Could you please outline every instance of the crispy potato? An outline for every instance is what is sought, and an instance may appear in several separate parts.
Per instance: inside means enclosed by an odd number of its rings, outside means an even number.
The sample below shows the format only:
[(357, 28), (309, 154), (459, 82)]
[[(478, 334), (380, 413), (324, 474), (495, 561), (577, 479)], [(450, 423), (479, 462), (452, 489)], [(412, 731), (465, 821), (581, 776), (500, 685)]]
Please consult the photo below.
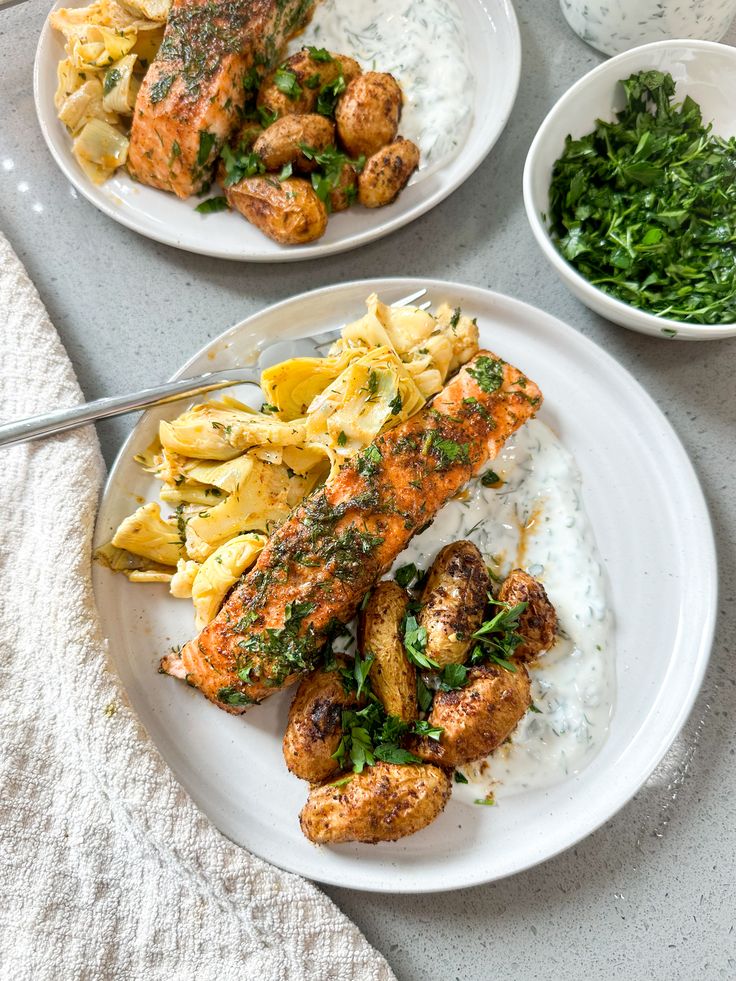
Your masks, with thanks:
[(396, 135), (403, 102), (401, 89), (392, 75), (385, 73), (367, 72), (352, 80), (337, 104), (335, 116), (339, 138), (349, 154), (353, 157), (364, 155), (369, 158), (380, 149), (393, 141)]
[(287, 768), (298, 777), (313, 783), (321, 782), (340, 769), (332, 755), (337, 749), (342, 736), (342, 711), (358, 704), (354, 693), (345, 691), (340, 674), (336, 671), (327, 671), (319, 669), (306, 676), (300, 683), (290, 708), (288, 722), (283, 741), (283, 752)]
[(513, 606), (525, 601), (528, 605), (519, 618), (519, 626), (517, 632), (525, 639), (514, 651), (514, 658), (528, 662), (554, 645), (557, 628), (557, 618), (555, 608), (549, 600), (543, 585), (527, 573), (519, 568), (511, 572), (502, 585), (498, 599)]
[(392, 580), (386, 580), (378, 583), (374, 589), (366, 606), (360, 615), (358, 631), (358, 643), (363, 656), (371, 654), (376, 658), (370, 669), (369, 677), (373, 690), (389, 714), (397, 716), (404, 722), (409, 722), (417, 718), (416, 671), (405, 655), (401, 627), (409, 600), (408, 593)]
[(308, 159), (301, 150), (300, 143), (320, 151), (334, 144), (335, 133), (333, 123), (323, 116), (316, 114), (286, 115), (276, 121), (260, 134), (253, 145), (253, 151), (260, 156), (267, 170), (275, 171), (290, 163), (298, 170), (305, 173), (312, 171), (317, 165), (314, 160)]
[(523, 664), (518, 664), (514, 673), (493, 663), (471, 668), (468, 674), (468, 684), (460, 689), (436, 693), (428, 722), (444, 729), (439, 741), (423, 737), (409, 748), (428, 762), (455, 767), (486, 757), (508, 737), (526, 712), (531, 702), (529, 676)]
[(339, 781), (312, 788), (307, 802), (300, 815), (301, 828), (307, 838), (316, 843), (332, 843), (356, 841), (368, 843), (396, 840), (421, 830), (439, 816), (451, 794), (451, 783), (449, 775), (438, 767), (424, 764), (401, 765), (379, 762), (358, 774), (351, 774), (343, 784)]
[(490, 581), (482, 555), (476, 546), (468, 541), (459, 541), (446, 546), (439, 552), (430, 570), (422, 596), (422, 606), (418, 619), (419, 626), (424, 626), (427, 632), (426, 654), (442, 667), (452, 663), (461, 664), (466, 660), (472, 643), (472, 635), (481, 626), (490, 586)]
[(345, 163), (342, 168), (338, 179), (329, 194), (330, 207), (332, 212), (338, 212), (348, 209), (357, 196), (357, 175), (353, 166), (349, 163)]
[(320, 238), (326, 230), (328, 219), (327, 210), (307, 180), (292, 177), (281, 182), (273, 177), (254, 176), (243, 180), (232, 186), (223, 189), (229, 204), (269, 237), (281, 244), (303, 244)]
[[(265, 78), (259, 90), (257, 104), (271, 112), (275, 112), (280, 116), (313, 112), (321, 89), (334, 81), (342, 74), (347, 85), (362, 72), (359, 63), (348, 56), (332, 53), (332, 61), (315, 61), (305, 48), (291, 56)], [(294, 94), (288, 94), (281, 91), (276, 84), (276, 74), (278, 70), (294, 73)]]
[(396, 141), (384, 147), (368, 159), (358, 180), (358, 199), (363, 206), (369, 208), (381, 207), (392, 203), (405, 186), (419, 163), (420, 154), (417, 146), (409, 140), (399, 137)]

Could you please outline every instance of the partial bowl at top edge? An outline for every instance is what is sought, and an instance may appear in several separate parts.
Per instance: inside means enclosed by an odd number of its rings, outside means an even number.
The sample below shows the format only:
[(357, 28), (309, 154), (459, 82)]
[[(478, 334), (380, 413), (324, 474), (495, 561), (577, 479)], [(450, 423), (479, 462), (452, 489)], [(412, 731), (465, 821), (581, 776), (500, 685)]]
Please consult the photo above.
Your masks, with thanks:
[(615, 112), (623, 107), (623, 92), (617, 83), (637, 71), (655, 69), (669, 72), (674, 78), (678, 103), (688, 94), (700, 104), (705, 122), (713, 122), (715, 132), (724, 136), (736, 135), (736, 104), (731, 95), (736, 89), (736, 48), (720, 43), (691, 40), (668, 40), (640, 46), (613, 57), (583, 76), (556, 102), (542, 123), (528, 151), (523, 176), (524, 204), (531, 229), (543, 253), (570, 291), (594, 312), (623, 327), (661, 338), (688, 340), (712, 340), (736, 336), (736, 323), (713, 325), (685, 323), (645, 312), (611, 296), (594, 286), (563, 257), (553, 243), (544, 218), (549, 206), (549, 189), (553, 165), (564, 150), (566, 136), (579, 137), (593, 130), (596, 119), (612, 120)]

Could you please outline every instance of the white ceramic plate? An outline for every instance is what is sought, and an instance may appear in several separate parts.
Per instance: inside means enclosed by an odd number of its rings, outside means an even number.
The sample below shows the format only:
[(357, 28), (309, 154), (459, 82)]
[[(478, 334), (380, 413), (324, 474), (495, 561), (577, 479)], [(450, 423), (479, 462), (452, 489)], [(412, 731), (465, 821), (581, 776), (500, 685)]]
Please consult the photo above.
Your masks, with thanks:
[(551, 239), (545, 215), (549, 208), (549, 190), (553, 166), (562, 153), (567, 135), (578, 138), (594, 130), (596, 117), (610, 122), (625, 105), (624, 92), (618, 82), (641, 70), (655, 69), (671, 73), (676, 84), (675, 98), (681, 102), (688, 94), (701, 106), (704, 122), (713, 122), (714, 132), (726, 138), (736, 133), (736, 102), (733, 97), (736, 80), (736, 50), (733, 46), (698, 40), (666, 40), (634, 48), (606, 61), (581, 78), (555, 104), (541, 125), (529, 149), (524, 168), (523, 191), (527, 218), (540, 248), (561, 279), (574, 295), (601, 316), (630, 329), (662, 338), (685, 340), (703, 340), (720, 339), (736, 335), (736, 323), (712, 325), (689, 324), (652, 314), (629, 305), (594, 286), (562, 256)]
[[(297, 816), (306, 798), (306, 786), (286, 771), (280, 748), (291, 693), (280, 693), (239, 719), (218, 710), (193, 689), (156, 673), (160, 655), (192, 635), (192, 610), (188, 603), (168, 597), (165, 586), (137, 586), (103, 568), (94, 568), (94, 584), (112, 658), (143, 725), (187, 791), (226, 835), (274, 864), (322, 882), (390, 893), (436, 891), (477, 884), (518, 872), (569, 847), (605, 822), (637, 791), (668, 748), (686, 718), (699, 688), (710, 650), (716, 606), (717, 578), (712, 530), (699, 484), (682, 446), (657, 406), (628, 373), (589, 340), (544, 312), (512, 299), (477, 288), (434, 281), (386, 279), (343, 284), (284, 301), (232, 328), (193, 357), (180, 374), (220, 368), (247, 357), (257, 339), (283, 333), (283, 324), (292, 324), (295, 338), (338, 326), (362, 314), (365, 297), (374, 290), (389, 303), (424, 285), (435, 303), (446, 300), (478, 318), (482, 343), (525, 370), (546, 394), (541, 417), (557, 431), (582, 470), (585, 503), (608, 574), (616, 620), (617, 705), (607, 741), (587, 769), (553, 787), (508, 798), (493, 809), (452, 800), (436, 822), (417, 835), (392, 844), (313, 847), (301, 834)], [(109, 478), (98, 519), (97, 544), (109, 539), (117, 523), (144, 499), (155, 499), (159, 485), (132, 460), (152, 442), (160, 418), (171, 418), (183, 409), (182, 404), (146, 413), (123, 448)]]
[[(314, 244), (297, 247), (280, 247), (235, 213), (200, 215), (194, 209), (199, 199), (180, 201), (172, 195), (134, 182), (122, 171), (99, 188), (91, 183), (80, 170), (71, 152), (71, 139), (56, 115), (53, 98), (57, 83), (57, 64), (63, 56), (63, 38), (46, 23), (41, 32), (35, 61), (34, 86), (36, 109), (43, 136), (60, 169), (82, 195), (108, 216), (147, 237), (187, 251), (224, 258), (263, 262), (298, 261), (347, 251), (383, 236), (429, 211), (465, 181), (482, 162), (502, 132), (511, 113), (520, 80), (521, 48), (518, 26), (511, 0), (457, 0), (466, 29), (474, 87), (468, 94), (473, 106), (473, 119), (463, 145), (445, 164), (419, 171), (394, 204), (377, 210), (354, 208), (331, 217), (326, 234)], [(88, 0), (58, 0), (52, 9), (81, 6)]]

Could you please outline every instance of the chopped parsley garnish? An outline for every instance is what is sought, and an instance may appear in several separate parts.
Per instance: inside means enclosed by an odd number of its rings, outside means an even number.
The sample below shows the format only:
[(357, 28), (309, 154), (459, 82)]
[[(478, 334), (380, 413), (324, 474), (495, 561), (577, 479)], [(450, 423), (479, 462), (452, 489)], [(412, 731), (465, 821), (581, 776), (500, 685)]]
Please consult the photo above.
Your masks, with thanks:
[(458, 770), (454, 770), (454, 782), (457, 784), (468, 784), (468, 780), (462, 772)]
[(467, 683), (468, 668), (462, 664), (448, 664), (443, 669), (440, 676), (439, 690), (446, 691), (456, 690), (463, 687)]
[(416, 617), (413, 613), (408, 613), (404, 619), (403, 634), (404, 649), (409, 660), (418, 667), (426, 669), (439, 669), (439, 664), (426, 655), (427, 637), (427, 631), (425, 627), (418, 624)]
[(368, 479), (372, 478), (377, 473), (382, 456), (381, 452), (375, 444), (370, 444), (363, 452), (356, 457), (355, 464), (357, 471), (362, 476)]
[(122, 75), (119, 69), (112, 67), (104, 74), (103, 91), (104, 95), (109, 95), (120, 81), (122, 77)]
[(469, 443), (459, 443), (451, 439), (443, 437), (438, 430), (430, 430), (425, 438), (423, 446), (423, 452), (432, 454), (438, 461), (438, 469), (446, 469), (456, 462), (469, 463)]
[(174, 81), (174, 75), (161, 75), (151, 86), (149, 92), (149, 98), (151, 103), (155, 104), (163, 100), (167, 95)]
[(199, 132), (199, 144), (197, 158), (197, 163), (201, 168), (207, 162), (216, 143), (216, 135), (205, 130)]
[(417, 675), (416, 683), (417, 691), (417, 700), (420, 711), (427, 713), (431, 706), (433, 699), (433, 693), (428, 687), (421, 676), (422, 675)]
[(492, 794), (490, 794), (484, 798), (475, 799), (474, 803), (479, 805), (490, 806), (495, 806), (496, 802)]
[(409, 734), (424, 735), (437, 741), (444, 730), (419, 721), (412, 724), (402, 722), (398, 717), (387, 714), (375, 695), (369, 692), (369, 703), (359, 710), (344, 710), (342, 714), (342, 736), (337, 749), (333, 755), (342, 769), (352, 768), (354, 772), (361, 773), (366, 766), (374, 765), (378, 760), (399, 764), (404, 764), (421, 762), (421, 758), (401, 746), (401, 741)]
[(461, 315), (461, 309), (458, 305), (458, 307), (454, 308), (452, 316), (450, 322), (450, 328), (455, 329), (458, 325)]
[(499, 608), (498, 612), (483, 624), (472, 636), (476, 643), (470, 655), (470, 661), (474, 664), (490, 661), (512, 672), (516, 672), (516, 666), (510, 661), (523, 638), (518, 632), (520, 616), (527, 607), (527, 603), (523, 602), (513, 606), (507, 603), (497, 601), (489, 597), (489, 603)]
[(228, 209), (228, 204), (227, 199), (223, 196), (216, 196), (205, 200), (196, 206), (195, 211), (202, 214), (206, 214), (220, 212)]
[(257, 66), (253, 65), (243, 76), (243, 88), (248, 92), (256, 92), (260, 86), (261, 80), (261, 76)]
[(316, 112), (327, 117), (332, 117), (334, 114), (338, 98), (346, 90), (346, 83), (342, 72), (336, 79), (322, 87), (319, 93), (316, 106)]
[(481, 484), (486, 487), (490, 487), (501, 482), (497, 473), (491, 469), (489, 469), (481, 476)]
[(265, 173), (265, 167), (260, 157), (252, 152), (245, 152), (233, 151), (229, 145), (224, 144), (221, 151), (221, 158), (224, 162), (226, 175), (222, 183), (227, 187), (232, 186), (245, 178)]
[(302, 90), (297, 80), (296, 72), (282, 66), (275, 71), (274, 76), (274, 83), (279, 91), (288, 96), (290, 99), (295, 100), (301, 96)]
[(396, 396), (389, 402), (389, 407), (393, 415), (396, 415), (401, 412), (403, 405), (403, 401), (400, 393), (397, 392)]
[(710, 324), (736, 321), (736, 137), (724, 138), (713, 134), (711, 124), (704, 124), (700, 106), (688, 95), (680, 104), (675, 102), (675, 82), (670, 74), (653, 70), (637, 72), (621, 82), (627, 103), (612, 122), (598, 120), (593, 131), (575, 140), (568, 136), (563, 153), (554, 165), (550, 189), (550, 223), (553, 240), (561, 254), (595, 287), (636, 308), (684, 322)]
[(256, 703), (254, 699), (232, 686), (220, 688), (217, 694), (218, 701), (234, 706), (243, 706)]
[(287, 179), (291, 177), (293, 173), (293, 164), (290, 162), (283, 166), (279, 174), (278, 179), (282, 182)]
[(327, 49), (314, 46), (306, 46), (304, 50), (308, 52), (311, 59), (316, 62), (327, 63), (331, 62), (334, 60), (331, 54)]
[(340, 431), (337, 437), (337, 445), (340, 447), (344, 447), (347, 443), (347, 436), (344, 431)]
[(397, 568), (394, 579), (403, 588), (407, 588), (411, 583), (419, 574), (416, 566), (414, 563), (410, 563)]
[(499, 389), (503, 383), (503, 374), (504, 362), (498, 359), (493, 359), (486, 356), (479, 356), (468, 370), (468, 373), (474, 378), (481, 390), (487, 393), (491, 393)]

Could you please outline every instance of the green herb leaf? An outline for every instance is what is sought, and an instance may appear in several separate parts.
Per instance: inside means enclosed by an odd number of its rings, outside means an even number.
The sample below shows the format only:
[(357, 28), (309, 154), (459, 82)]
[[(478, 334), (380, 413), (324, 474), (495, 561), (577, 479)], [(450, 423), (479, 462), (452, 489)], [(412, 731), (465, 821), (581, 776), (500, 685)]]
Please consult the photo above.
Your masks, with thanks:
[(246, 694), (231, 686), (220, 689), (217, 694), (218, 701), (234, 706), (242, 706), (254, 704), (255, 700)]
[(466, 776), (459, 770), (454, 770), (454, 782), (458, 784), (468, 784), (469, 782)]
[(341, 74), (335, 80), (322, 87), (317, 100), (316, 109), (317, 113), (329, 117), (333, 116), (339, 96), (345, 91), (346, 87), (345, 77)]
[(301, 96), (302, 90), (297, 79), (296, 73), (289, 69), (282, 66), (275, 71), (274, 76), (274, 83), (279, 91), (288, 96), (290, 99), (295, 100)]
[(112, 66), (104, 75), (103, 90), (104, 95), (109, 95), (120, 81), (122, 77), (120, 70)]
[(464, 664), (449, 664), (444, 667), (440, 676), (440, 690), (447, 691), (459, 689), (465, 685), (467, 681), (468, 669)]
[(334, 60), (330, 52), (326, 49), (313, 46), (306, 46), (305, 49), (308, 52), (311, 59), (316, 62), (330, 63)]
[(399, 586), (406, 589), (418, 575), (418, 571), (416, 566), (413, 562), (400, 567), (397, 569), (394, 577)]
[(417, 700), (420, 711), (424, 712), (428, 712), (433, 700), (433, 693), (426, 685), (421, 675), (417, 675)]
[(195, 207), (195, 211), (202, 214), (206, 214), (224, 211), (228, 209), (228, 204), (227, 199), (223, 196), (216, 196), (205, 200), (200, 203)]
[(492, 469), (488, 469), (481, 477), (481, 483), (483, 486), (490, 487), (496, 484), (500, 483), (500, 477)]
[(216, 139), (216, 135), (205, 130), (199, 132), (199, 144), (197, 158), (197, 163), (201, 168), (208, 161), (213, 148), (215, 145)]
[(432, 739), (438, 742), (444, 730), (442, 727), (431, 726), (429, 722), (423, 720), (419, 720), (413, 723), (412, 731), (414, 734), (427, 737)]
[(503, 374), (504, 362), (498, 359), (492, 359), (483, 355), (476, 358), (472, 366), (468, 369), (468, 373), (474, 378), (481, 390), (487, 393), (491, 393), (499, 389), (503, 383)]
[(265, 167), (260, 157), (251, 151), (246, 152), (235, 151), (226, 143), (222, 148), (220, 156), (225, 166), (226, 175), (222, 183), (227, 187), (234, 185), (245, 178), (265, 173)]
[(155, 104), (163, 100), (167, 95), (173, 83), (175, 75), (161, 75), (151, 86), (149, 90), (149, 98), (151, 103)]
[(404, 646), (408, 659), (418, 667), (426, 669), (439, 669), (439, 664), (426, 655), (427, 633), (425, 626), (419, 626), (414, 614), (409, 614), (405, 617), (403, 634)]

